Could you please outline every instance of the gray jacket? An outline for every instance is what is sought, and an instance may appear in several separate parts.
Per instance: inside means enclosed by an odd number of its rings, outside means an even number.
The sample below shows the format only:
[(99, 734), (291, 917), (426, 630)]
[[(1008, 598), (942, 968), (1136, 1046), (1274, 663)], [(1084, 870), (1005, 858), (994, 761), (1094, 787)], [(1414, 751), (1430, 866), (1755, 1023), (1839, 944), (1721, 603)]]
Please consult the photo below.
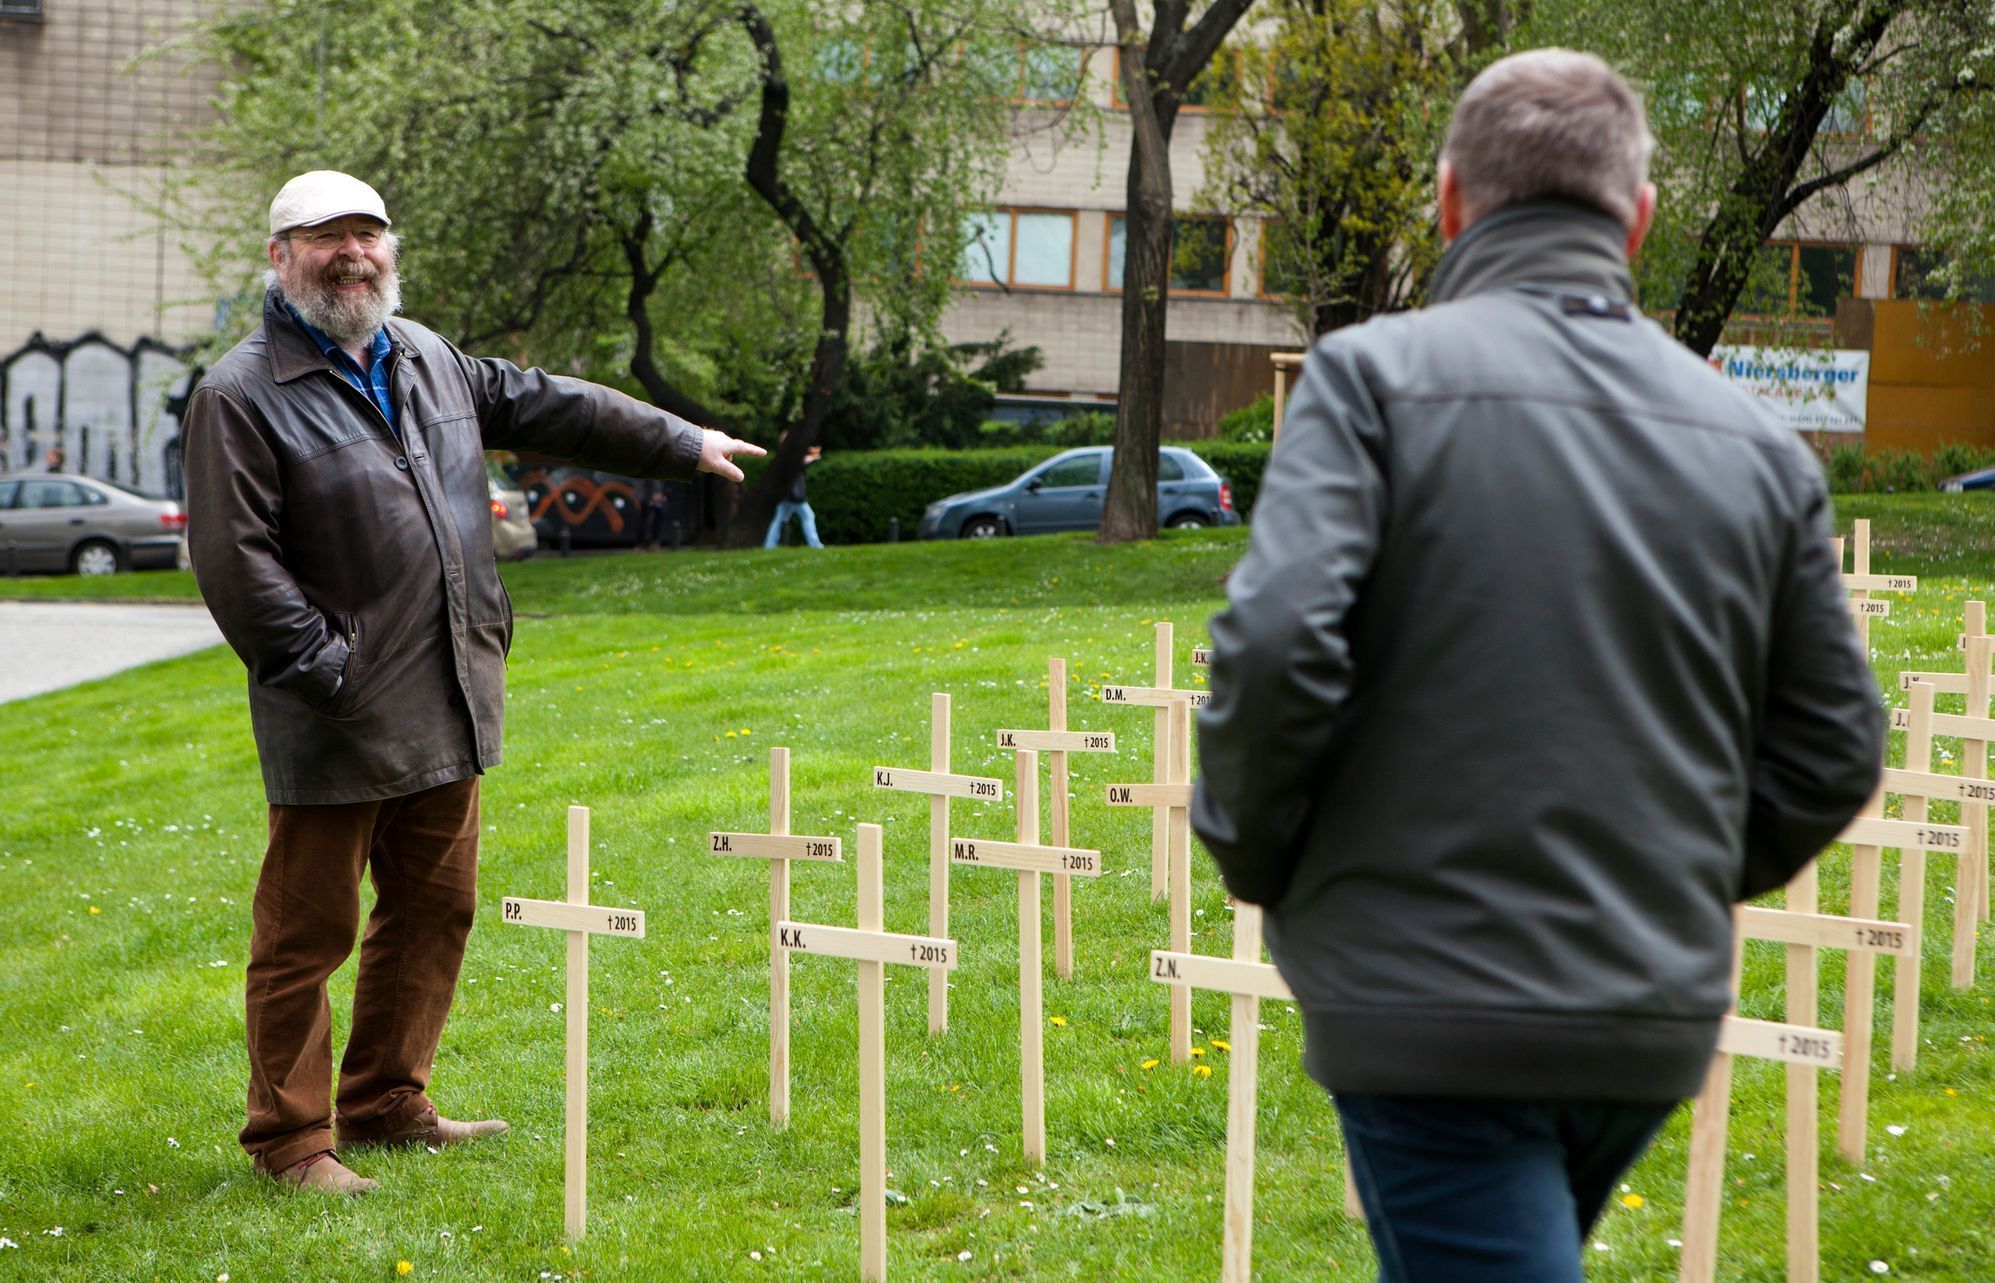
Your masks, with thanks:
[(1884, 724), (1878, 693), (1844, 607), (1821, 472), (1799, 440), (1633, 308), (1619, 225), (1578, 207), (1541, 204), (1482, 219), (1444, 255), (1427, 309), (1327, 335), (1310, 352), (1254, 512), (1251, 545), (1212, 624), (1212, 700), (1198, 720), (1201, 766), (1192, 821), (1237, 897), (1268, 906), (1269, 949), (1305, 1011), (1308, 1071), (1335, 1092), (1666, 1101), (1696, 1092), (1729, 1001), (1732, 903), (1783, 882), (1818, 852), (1871, 795), (1882, 759)]
[(492, 359), (472, 359), (420, 324), (391, 319), (390, 389), (399, 408), (400, 441), (370, 398), (342, 377), (271, 292), (261, 327), (217, 362), (190, 399), (184, 427), (190, 558), (216, 624), (248, 668), (251, 720), (270, 804), (332, 804), (399, 796), (474, 775), (500, 760), (506, 658), (513, 615), (491, 551), (486, 448), (530, 450), (632, 476), (691, 476), (698, 462), (703, 433), (684, 421), (613, 390)]

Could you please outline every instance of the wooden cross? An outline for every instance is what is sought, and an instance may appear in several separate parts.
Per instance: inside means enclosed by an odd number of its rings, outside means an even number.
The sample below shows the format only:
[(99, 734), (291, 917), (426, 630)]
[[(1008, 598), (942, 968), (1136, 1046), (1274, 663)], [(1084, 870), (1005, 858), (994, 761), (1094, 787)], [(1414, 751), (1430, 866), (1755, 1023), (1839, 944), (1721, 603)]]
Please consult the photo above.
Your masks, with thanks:
[(1721, 1027), (1717, 1053), (1694, 1103), (1679, 1283), (1712, 1283), (1715, 1273), (1733, 1059), (1742, 1055), (1787, 1063), (1787, 1246), (1789, 1283), (1815, 1283), (1819, 1278), (1819, 1168), (1818, 1071), (1847, 1069), (1844, 1034), (1817, 1027), (1816, 950), (1826, 948), (1907, 956), (1919, 947), (1916, 928), (1903, 923), (1816, 914), (1815, 867), (1812, 863), (1788, 886), (1789, 910), (1736, 908), (1732, 990), (1737, 992), (1747, 938), (1783, 942), (1788, 948), (1787, 1024), (1727, 1015)]
[(1261, 908), (1234, 901), (1233, 950), (1230, 960), (1164, 949), (1151, 952), (1151, 978), (1161, 983), (1226, 992), (1231, 995), (1229, 1071), (1222, 1277), (1223, 1283), (1250, 1283), (1256, 1134), (1259, 1000), (1293, 1001), (1292, 993), (1273, 965), (1261, 961)]
[[(996, 802), (1002, 798), (1001, 781), (992, 778), (950, 774), (950, 696), (940, 692), (931, 694), (930, 770), (924, 771), (875, 766), (872, 773), (874, 787), (929, 794), (930, 800), (930, 866), (929, 929), (938, 937), (947, 935), (949, 928), (949, 856), (950, 798), (958, 796)], [(931, 1035), (947, 1029), (947, 969), (938, 966), (929, 972), (928, 1021)]]
[[(1859, 635), (1868, 654), (1870, 619), (1889, 616), (1890, 604), (1887, 600), (1871, 598), (1871, 592), (1915, 592), (1919, 582), (1914, 575), (1872, 575), (1870, 563), (1871, 541), (1870, 520), (1856, 519), (1853, 526), (1852, 547), (1853, 573), (1842, 574), (1843, 585), (1849, 592), (1849, 607)], [(1841, 541), (1836, 540), (1838, 568), (1842, 564)]]
[[(1098, 697), (1102, 703), (1129, 706), (1146, 706), (1155, 708), (1153, 782), (1160, 785), (1168, 782), (1166, 744), (1170, 729), (1167, 723), (1173, 703), (1187, 699), (1193, 707), (1202, 707), (1210, 700), (1208, 691), (1172, 689), (1173, 624), (1162, 620), (1155, 625), (1155, 686), (1102, 685)], [(1152, 836), (1151, 893), (1152, 903), (1163, 900), (1170, 890), (1168, 880), (1170, 831), (1166, 811), (1158, 810), (1153, 816)]]
[(790, 1112), (789, 1037), (789, 953), (775, 946), (775, 924), (790, 917), (790, 861), (797, 860), (841, 862), (842, 846), (840, 838), (790, 835), (790, 784), (788, 747), (773, 747), (770, 756), (769, 833), (709, 832), (709, 849), (712, 854), (769, 860), (771, 945), (770, 1000), (770, 1108), (772, 1124), (779, 1129), (787, 1127)]
[[(1954, 796), (1960, 799), (1960, 820), (1968, 835), (1957, 853), (1951, 981), (1954, 988), (1966, 988), (1973, 983), (1976, 955), (1976, 928), (1989, 912), (1989, 790), (1980, 784), (1988, 778), (1988, 744), (1995, 739), (1995, 720), (1988, 716), (1991, 688), (1990, 667), (1995, 661), (1995, 638), (1971, 632), (1964, 637), (1968, 657), (1964, 685), (1967, 701), (1967, 715), (1929, 713), (1929, 734), (1949, 735), (1962, 739), (1962, 772), (1957, 793), (1929, 792), (1924, 796)], [(1912, 730), (1911, 710), (1893, 710), (1892, 728)], [(1926, 787), (1944, 791), (1947, 776), (1935, 776)]]
[[(1901, 868), (1899, 917), (1916, 944), (1921, 925), (1919, 917), (1907, 914), (1902, 902), (1905, 879), (1916, 871), (1923, 880), (1923, 851), (1959, 851), (1968, 845), (1969, 831), (1963, 827), (1932, 824), (1920, 820), (1881, 818), (1883, 788), (1836, 840), (1852, 845), (1850, 910), (1851, 920), (1876, 920), (1879, 913), (1882, 848), (1894, 848), (1911, 858)], [(1852, 953), (1847, 962), (1844, 1002), (1845, 1059), (1839, 1108), (1838, 1147), (1845, 1158), (1854, 1165), (1862, 1162), (1866, 1139), (1876, 957), (1867, 947)], [(1898, 956), (1899, 975), (1916, 975), (1919, 953), (1917, 948)]]
[[(1166, 715), (1158, 755), (1163, 782), (1152, 784), (1110, 784), (1105, 791), (1110, 806), (1147, 806), (1164, 818), (1168, 864), (1170, 950), (1188, 954), (1190, 941), (1189, 811), (1192, 789), (1189, 772), (1190, 700), (1175, 698), (1159, 711)], [(1190, 988), (1176, 984), (1170, 992), (1170, 1051), (1172, 1062), (1181, 1064), (1190, 1058)]]
[(1002, 842), (960, 837), (951, 838), (951, 862), (960, 865), (1006, 868), (1017, 870), (1022, 1099), (1022, 1146), (1026, 1161), (1044, 1165), (1045, 1156), (1040, 874), (1044, 872), (1094, 877), (1101, 875), (1102, 865), (1099, 851), (1038, 844), (1037, 752), (1021, 748), (1016, 759), (1016, 842)]
[[(1913, 682), (1925, 682), (1933, 685), (1937, 694), (1954, 695), (1966, 695), (1968, 676), (1966, 672), (1950, 672), (1901, 670), (1898, 679), (1899, 689), (1909, 691)], [(1965, 653), (1970, 639), (1986, 635), (1986, 607), (1983, 601), (1970, 600), (1964, 604), (1964, 629), (1955, 639), (1955, 648)], [(1894, 719), (1894, 729), (1902, 728), (1902, 717)], [(1902, 715), (1903, 710), (1894, 710), (1895, 714)]]
[(883, 927), (882, 828), (877, 824), (858, 825), (856, 929), (787, 921), (776, 923), (777, 946), (784, 951), (848, 958), (858, 961), (858, 991), (860, 1190), (859, 1208), (862, 1278), (883, 1281), (886, 1273), (885, 1212), (884, 965), (890, 963), (928, 967), (946, 973), (957, 965), (958, 949), (952, 939), (887, 933)]
[[(1116, 752), (1113, 733), (1067, 730), (1066, 663), (1065, 658), (1049, 658), (1049, 730), (999, 729), (996, 734), (999, 749), (1046, 751), (1050, 773), (1050, 836), (1053, 847), (1066, 847), (1070, 840), (1070, 802), (1067, 754), (1071, 752)], [(1071, 978), (1073, 971), (1070, 874), (1062, 870), (1054, 874), (1055, 973), (1061, 978)]]
[(568, 810), (567, 900), (557, 902), (505, 896), (501, 905), (504, 923), (552, 928), (567, 931), (565, 1110), (565, 1233), (573, 1239), (585, 1234), (586, 1211), (589, 934), (606, 934), (642, 939), (645, 934), (644, 914), (640, 910), (597, 907), (589, 904), (589, 808), (572, 805)]
[[(1984, 825), (1986, 804), (1995, 799), (1995, 784), (1978, 777), (1940, 774), (1931, 771), (1935, 684), (1922, 681), (1909, 683), (1910, 705), (1902, 724), (1906, 732), (1905, 768), (1884, 768), (1882, 789), (1903, 795), (1906, 822), (1924, 826), (1930, 799), (1961, 802), (1964, 820), (1969, 805), (1981, 808)], [(1916, 1066), (1920, 995), (1921, 958), (1917, 954), (1896, 963), (1891, 1066), (1899, 1072), (1911, 1072)], [(1924, 922), (1925, 845), (1902, 848), (1897, 917), (1909, 923)], [(1966, 835), (1958, 848), (1948, 844), (1936, 849), (1952, 850), (1965, 861), (1965, 854), (1977, 841), (1974, 824), (1961, 826)], [(1960, 925), (1959, 900), (1967, 893), (1964, 883), (1956, 886), (1956, 936)], [(1989, 677), (1984, 673), (1980, 682), (1985, 690)]]

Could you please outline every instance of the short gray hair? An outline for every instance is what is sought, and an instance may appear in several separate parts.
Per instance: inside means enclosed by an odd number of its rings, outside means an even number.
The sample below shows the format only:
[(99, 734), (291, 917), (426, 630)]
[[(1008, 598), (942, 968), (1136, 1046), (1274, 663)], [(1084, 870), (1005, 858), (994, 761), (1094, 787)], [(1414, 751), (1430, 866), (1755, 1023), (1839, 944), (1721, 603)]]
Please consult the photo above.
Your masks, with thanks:
[(1640, 95), (1598, 56), (1559, 48), (1546, 48), (1510, 55), (1490, 65), (1472, 81), (1456, 105), (1441, 155), (1453, 171), (1471, 220), (1507, 207), (1536, 200), (1563, 199), (1589, 204), (1632, 228), (1653, 145)]

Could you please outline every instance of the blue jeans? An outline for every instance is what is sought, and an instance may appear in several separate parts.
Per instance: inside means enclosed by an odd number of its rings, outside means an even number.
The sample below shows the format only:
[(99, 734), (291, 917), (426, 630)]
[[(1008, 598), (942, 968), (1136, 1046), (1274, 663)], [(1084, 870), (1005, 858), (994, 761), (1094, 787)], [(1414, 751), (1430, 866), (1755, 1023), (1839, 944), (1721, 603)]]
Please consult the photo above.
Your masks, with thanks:
[(1380, 1263), (1379, 1283), (1581, 1283), (1582, 1244), (1623, 1171), (1645, 1150), (1675, 1104), (1454, 1099), (1342, 1094), (1335, 1097), (1360, 1197)]
[(778, 546), (783, 528), (791, 516), (797, 516), (801, 520), (805, 543), (812, 548), (822, 548), (816, 525), (814, 513), (808, 503), (793, 503), (786, 500), (780, 501), (765, 536), (764, 548), (773, 548)]

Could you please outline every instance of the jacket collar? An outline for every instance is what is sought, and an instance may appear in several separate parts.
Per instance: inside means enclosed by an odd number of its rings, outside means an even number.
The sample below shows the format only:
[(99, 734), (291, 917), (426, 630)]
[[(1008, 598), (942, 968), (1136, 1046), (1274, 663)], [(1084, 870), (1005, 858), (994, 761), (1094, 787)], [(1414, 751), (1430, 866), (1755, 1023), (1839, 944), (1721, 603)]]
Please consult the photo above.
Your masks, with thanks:
[[(273, 286), (266, 291), (263, 324), (273, 381), (281, 385), (316, 370), (336, 371), (331, 361), (286, 305), (280, 292)], [(386, 325), (394, 352), (400, 358), (415, 359), (419, 352), (398, 332), (396, 320), (390, 319)]]
[(1617, 220), (1590, 207), (1566, 202), (1543, 202), (1516, 206), (1481, 218), (1454, 241), (1441, 258), (1429, 289), (1430, 305), (1512, 286), (1533, 285), (1576, 288), (1622, 301), (1633, 300), (1633, 279), (1624, 251), (1626, 232)]

